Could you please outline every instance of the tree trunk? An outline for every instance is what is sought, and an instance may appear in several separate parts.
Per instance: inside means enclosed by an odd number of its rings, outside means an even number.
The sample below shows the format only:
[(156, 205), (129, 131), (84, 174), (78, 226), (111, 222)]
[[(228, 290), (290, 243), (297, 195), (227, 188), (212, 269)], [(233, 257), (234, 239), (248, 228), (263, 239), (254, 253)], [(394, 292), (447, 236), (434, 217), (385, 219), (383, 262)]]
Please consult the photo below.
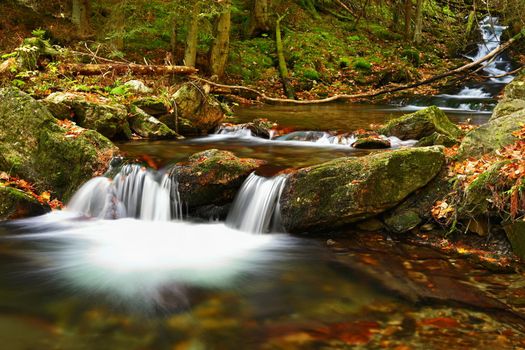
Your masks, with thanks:
[(404, 35), (405, 39), (409, 40), (411, 37), (411, 27), (412, 7), (412, 0), (405, 0), (405, 12), (404, 31)]
[(422, 40), (422, 36), (423, 16), (423, 0), (417, 0), (416, 7), (416, 15), (415, 26), (414, 35), (413, 39), (415, 44), (420, 44)]
[(171, 56), (173, 60), (172, 63), (175, 64), (177, 59), (177, 34), (178, 26), (177, 19), (176, 15), (172, 15), (171, 24), (170, 48)]
[(262, 33), (268, 32), (270, 29), (269, 23), (268, 8), (268, 0), (253, 0), (252, 9), (252, 16), (250, 17), (249, 36), (256, 36)]
[(223, 75), (225, 70), (229, 52), (230, 31), (231, 25), (231, 0), (225, 0), (222, 6), (223, 8), (217, 22), (216, 31), (216, 36), (211, 48), (210, 55), (210, 71), (212, 75), (216, 75), (220, 79)]
[(154, 65), (128, 64), (123, 63), (109, 64), (81, 64), (65, 63), (60, 65), (60, 69), (63, 74), (71, 74), (91, 76), (98, 75), (102, 75), (107, 72), (110, 72), (121, 75), (132, 73), (138, 75), (146, 75), (150, 76), (157, 75), (191, 75), (197, 73), (196, 69), (192, 67), (180, 66)]
[(190, 23), (187, 35), (184, 60), (184, 64), (187, 66), (194, 67), (196, 63), (196, 60), (198, 41), (199, 17), (200, 13), (200, 6), (199, 2), (196, 2), (193, 7), (193, 11), (191, 13)]
[(77, 27), (79, 33), (83, 36), (89, 33), (89, 21), (90, 7), (89, 0), (72, 0), (72, 21)]
[(279, 70), (284, 91), (286, 96), (290, 99), (295, 99), (293, 88), (290, 83), (289, 79), (289, 75), (285, 59), (280, 27), (280, 23), (284, 16), (282, 16), (277, 19), (275, 32), (276, 38), (276, 45), (278, 58)]

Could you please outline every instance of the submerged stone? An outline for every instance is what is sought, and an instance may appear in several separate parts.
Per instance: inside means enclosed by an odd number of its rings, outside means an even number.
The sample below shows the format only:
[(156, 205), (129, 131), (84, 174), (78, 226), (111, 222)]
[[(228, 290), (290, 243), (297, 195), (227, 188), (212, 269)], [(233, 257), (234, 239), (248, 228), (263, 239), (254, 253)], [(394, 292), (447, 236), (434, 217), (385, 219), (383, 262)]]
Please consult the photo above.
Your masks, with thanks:
[(191, 208), (213, 204), (216, 205), (221, 205), (232, 202), (238, 190), (249, 174), (266, 163), (260, 160), (247, 158), (239, 158), (230, 152), (213, 149), (193, 154), (187, 162), (177, 164), (171, 172), (171, 175), (176, 178), (179, 184), (179, 192), (182, 201)]
[(62, 200), (67, 199), (77, 187), (94, 176), (103, 174), (107, 167), (107, 163), (118, 150), (108, 139), (94, 131), (81, 129), (71, 134), (67, 128), (59, 125), (57, 120), (51, 114), (48, 109), (28, 95), (16, 88), (5, 88), (0, 90), (0, 169), (12, 175), (18, 176), (32, 182), (41, 190), (51, 190)]
[(403, 149), (357, 158), (341, 158), (315, 166), (301, 169), (290, 175), (281, 197), (281, 209), (283, 225), (290, 232), (324, 231), (372, 217), (394, 207), (413, 192), (421, 188), (431, 181), (441, 169), (445, 159), (441, 147), (428, 147), (424, 148)]
[(8, 187), (0, 186), (0, 221), (18, 219), (33, 216), (42, 215), (50, 211), (50, 207), (41, 203), (29, 194), (17, 189)]
[(390, 141), (386, 138), (377, 137), (371, 136), (367, 136), (369, 137), (362, 137), (357, 139), (351, 146), (355, 148), (362, 149), (383, 149), (392, 147)]
[(431, 106), (422, 110), (396, 118), (390, 121), (383, 127), (378, 130), (378, 133), (388, 136), (394, 136), (403, 140), (418, 139), (437, 133), (456, 139), (462, 136), (462, 131), (454, 124), (449, 120), (445, 113), (435, 106)]

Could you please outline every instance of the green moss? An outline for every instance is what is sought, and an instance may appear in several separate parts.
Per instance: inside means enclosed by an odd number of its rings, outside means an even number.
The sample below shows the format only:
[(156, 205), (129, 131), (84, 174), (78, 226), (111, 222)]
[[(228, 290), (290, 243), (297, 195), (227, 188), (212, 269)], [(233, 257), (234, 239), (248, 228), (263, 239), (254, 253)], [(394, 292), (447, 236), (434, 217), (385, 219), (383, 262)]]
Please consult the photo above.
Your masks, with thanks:
[(300, 170), (289, 179), (281, 200), (283, 220), (286, 228), (292, 232), (329, 227), (335, 227), (371, 217), (391, 208), (411, 193), (429, 182), (439, 171), (444, 161), (444, 157), (439, 147), (399, 150), (358, 158), (341, 158), (316, 166)]
[(354, 59), (353, 64), (354, 69), (366, 71), (368, 71), (370, 70), (372, 66), (370, 62), (365, 59), (361, 57), (359, 57)]
[(406, 48), (401, 52), (401, 56), (405, 58), (416, 67), (419, 67), (421, 62), (420, 61), (420, 55), (418, 50), (411, 48)]
[(320, 80), (321, 76), (319, 72), (318, 73), (315, 69), (309, 68), (307, 68), (302, 71), (302, 75), (303, 79), (312, 80), (316, 80), (316, 81)]

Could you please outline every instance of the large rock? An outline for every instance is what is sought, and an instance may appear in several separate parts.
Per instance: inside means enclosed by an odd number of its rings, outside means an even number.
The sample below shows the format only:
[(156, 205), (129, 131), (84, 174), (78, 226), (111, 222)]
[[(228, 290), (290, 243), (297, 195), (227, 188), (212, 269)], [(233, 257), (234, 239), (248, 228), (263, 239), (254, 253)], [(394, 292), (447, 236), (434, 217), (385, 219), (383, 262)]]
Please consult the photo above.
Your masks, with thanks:
[(17, 219), (45, 214), (51, 210), (49, 206), (43, 204), (30, 195), (20, 190), (14, 188), (6, 187), (0, 185), (0, 221)]
[(517, 77), (505, 87), (504, 96), (495, 108), (492, 116), (490, 120), (494, 120), (503, 117), (507, 116), (521, 110), (525, 110), (525, 74), (521, 74), (521, 75)]
[(513, 250), (515, 254), (519, 256), (521, 259), (525, 259), (525, 221), (517, 221), (519, 222), (509, 223), (503, 226), (506, 234), (511, 244)]
[(141, 109), (134, 106), (130, 106), (131, 114), (129, 120), (131, 129), (137, 134), (142, 137), (152, 139), (170, 139), (181, 138), (181, 136), (154, 117), (149, 115)]
[(63, 200), (67, 199), (77, 187), (95, 175), (101, 175), (105, 170), (109, 160), (118, 150), (108, 139), (94, 131), (77, 128), (73, 132), (60, 124), (42, 104), (16, 88), (5, 88), (0, 90), (0, 169), (9, 173), (20, 177), (32, 182), (41, 190), (50, 190)]
[(181, 200), (191, 208), (201, 206), (213, 204), (220, 205), (233, 201), (235, 195), (248, 175), (265, 163), (264, 161), (246, 158), (238, 158), (231, 152), (213, 149), (193, 154), (186, 163), (180, 163), (175, 166), (170, 174), (179, 181), (179, 191)]
[(458, 155), (460, 159), (464, 159), (468, 157), (477, 157), (487, 153), (493, 152), (516, 141), (516, 137), (511, 134), (520, 129), (525, 123), (525, 108), (506, 116), (492, 120), (476, 129), (469, 132), (464, 138), (458, 151)]
[(193, 83), (189, 83), (183, 85), (173, 96), (173, 100), (176, 105), (176, 111), (167, 119), (159, 119), (183, 135), (201, 134), (205, 134), (216, 129), (224, 119), (224, 114), (219, 103), (216, 98), (207, 93), (205, 89)]
[(128, 121), (128, 115), (126, 107), (120, 104), (112, 102), (104, 98), (100, 97), (95, 100), (90, 100), (85, 96), (71, 93), (55, 92), (46, 97), (43, 102), (57, 119), (72, 119), (80, 126), (88, 129), (92, 129), (111, 139), (118, 138), (128, 139), (131, 138), (131, 132)]
[(447, 176), (448, 170), (444, 167), (438, 175), (424, 187), (410, 194), (401, 204), (381, 215), (386, 229), (392, 232), (399, 233), (405, 233), (420, 225), (422, 225), (433, 220), (431, 214), (431, 210), (437, 200), (444, 198), (452, 189), (452, 185)]
[(431, 181), (441, 169), (445, 158), (440, 146), (397, 150), (358, 158), (341, 158), (319, 165), (299, 170), (291, 175), (287, 181), (280, 200), (283, 225), (290, 232), (325, 231), (374, 216), (394, 207), (413, 192), (421, 188)]
[(394, 136), (403, 140), (418, 139), (437, 133), (456, 139), (463, 135), (462, 134), (461, 130), (449, 120), (445, 113), (435, 106), (431, 106), (422, 110), (391, 120), (385, 126), (378, 130), (378, 133), (388, 136)]

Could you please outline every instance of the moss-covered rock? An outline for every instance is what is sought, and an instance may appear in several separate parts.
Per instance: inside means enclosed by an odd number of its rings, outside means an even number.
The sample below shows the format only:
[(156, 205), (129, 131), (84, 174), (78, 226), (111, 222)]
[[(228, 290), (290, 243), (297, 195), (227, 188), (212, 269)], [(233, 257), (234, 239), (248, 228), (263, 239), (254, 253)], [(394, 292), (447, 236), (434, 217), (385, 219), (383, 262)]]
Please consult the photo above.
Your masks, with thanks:
[[(176, 127), (174, 129), (183, 135), (205, 134), (216, 129), (224, 119), (224, 114), (218, 100), (206, 92), (204, 88), (199, 86), (194, 83), (186, 83), (172, 96), (177, 108), (171, 117)], [(170, 123), (166, 122), (167, 125), (173, 128)]]
[(157, 117), (169, 114), (169, 109), (166, 105), (165, 101), (159, 98), (150, 96), (146, 97), (140, 98), (132, 102), (132, 105), (137, 107), (141, 109), (148, 114)]
[(503, 226), (506, 234), (511, 244), (513, 250), (515, 254), (519, 256), (521, 259), (525, 259), (525, 221), (520, 221), (518, 222), (510, 223)]
[(221, 205), (233, 201), (235, 195), (248, 175), (265, 163), (264, 161), (246, 158), (238, 158), (231, 152), (212, 149), (192, 155), (187, 162), (177, 164), (171, 172), (171, 176), (175, 177), (179, 184), (179, 192), (182, 201), (187, 204), (190, 208), (212, 204)]
[(520, 129), (525, 123), (525, 109), (513, 113), (504, 117), (492, 120), (476, 129), (469, 132), (464, 138), (458, 151), (458, 155), (460, 159), (464, 159), (468, 157), (477, 157), (483, 154), (493, 152), (516, 141), (516, 137), (512, 135), (513, 132)]
[(181, 138), (181, 136), (179, 135), (164, 124), (154, 117), (148, 114), (141, 109), (134, 106), (130, 106), (131, 114), (129, 120), (131, 129), (137, 134), (142, 137), (152, 139), (168, 139)]
[(525, 99), (507, 99), (505, 98), (497, 104), (490, 119), (490, 120), (494, 120), (503, 117), (507, 116), (513, 113), (521, 110), (525, 110)]
[(105, 137), (92, 130), (76, 130), (73, 134), (59, 123), (43, 105), (16, 88), (5, 88), (0, 90), (0, 169), (32, 182), (41, 190), (51, 190), (61, 199), (66, 200), (78, 186), (95, 175), (100, 175), (105, 171), (108, 161), (117, 151), (116, 147)]
[(434, 133), (428, 136), (422, 138), (413, 146), (418, 147), (423, 147), (435, 145), (441, 145), (446, 147), (450, 147), (455, 145), (459, 143), (460, 142), (456, 139), (446, 135), (438, 133), (439, 132), (434, 132)]
[(444, 156), (441, 147), (403, 149), (357, 158), (341, 158), (319, 165), (298, 170), (289, 177), (281, 197), (281, 209), (283, 225), (290, 232), (303, 232), (332, 229), (377, 215), (395, 206), (413, 192), (424, 186), (433, 179), (440, 170), (444, 162)]
[(424, 137), (429, 136), (436, 132), (437, 133), (445, 135), (451, 138), (456, 139), (462, 136), (462, 131), (448, 119), (444, 112), (435, 106), (431, 106), (422, 110), (391, 120), (382, 128), (378, 130), (378, 133), (389, 136), (395, 136), (403, 140), (414, 139), (420, 139)]
[(41, 203), (33, 197), (23, 191), (13, 188), (2, 186), (0, 186), (0, 221), (17, 219), (32, 216), (42, 215), (50, 211), (50, 207)]
[(128, 116), (126, 107), (120, 104), (114, 103), (101, 97), (96, 100), (89, 100), (83, 95), (79, 95), (71, 93), (55, 92), (46, 97), (43, 102), (57, 119), (72, 119), (80, 126), (88, 129), (92, 129), (111, 139), (116, 138), (122, 138), (127, 139), (131, 138), (131, 132), (128, 121)]
[(431, 214), (431, 210), (436, 201), (444, 198), (452, 189), (452, 185), (447, 176), (447, 169), (444, 167), (438, 175), (433, 178), (426, 186), (412, 193), (400, 204), (394, 208), (384, 213), (382, 216), (386, 229), (396, 233), (405, 233), (420, 225), (424, 224), (432, 220)]

